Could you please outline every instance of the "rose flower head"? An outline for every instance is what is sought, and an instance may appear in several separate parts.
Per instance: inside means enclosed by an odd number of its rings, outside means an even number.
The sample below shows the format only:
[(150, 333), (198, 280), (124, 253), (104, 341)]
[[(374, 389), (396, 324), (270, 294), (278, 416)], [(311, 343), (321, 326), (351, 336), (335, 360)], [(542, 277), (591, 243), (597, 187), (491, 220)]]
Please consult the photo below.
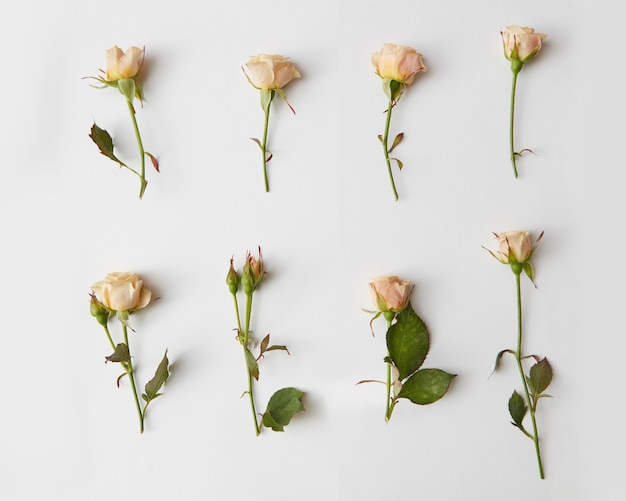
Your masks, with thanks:
[(396, 276), (382, 276), (374, 278), (369, 284), (371, 295), (376, 308), (381, 312), (389, 312), (398, 313), (404, 310), (409, 302), (410, 296), (414, 286), (409, 281), (401, 280)]
[(116, 82), (120, 80), (129, 78), (133, 80), (137, 78), (143, 66), (145, 49), (141, 49), (137, 47), (130, 47), (125, 53), (116, 45), (106, 51), (107, 67), (105, 74), (105, 80), (109, 82)]
[(510, 231), (495, 235), (499, 243), (499, 260), (503, 263), (507, 264), (524, 263), (529, 260), (534, 250), (534, 246), (531, 242), (529, 231)]
[(417, 73), (427, 71), (426, 67), (423, 63), (421, 54), (416, 52), (414, 48), (389, 43), (385, 43), (382, 50), (373, 54), (371, 60), (376, 72), (381, 78), (395, 81), (408, 86), (412, 84)]
[(293, 63), (288, 62), (288, 58), (281, 55), (275, 55), (259, 54), (250, 58), (243, 69), (246, 76), (251, 84), (256, 88), (262, 90), (274, 90), (281, 89), (292, 80), (301, 76)]
[(132, 313), (134, 311), (146, 307), (152, 301), (152, 294), (150, 290), (143, 287), (143, 282), (136, 273), (128, 272), (114, 272), (107, 275), (104, 280), (96, 283), (92, 286), (93, 291), (99, 302), (111, 311)]
[(534, 268), (530, 260), (539, 242), (543, 236), (543, 231), (539, 236), (533, 245), (531, 240), (529, 231), (510, 231), (502, 233), (494, 233), (499, 245), (499, 249), (497, 253), (485, 248), (491, 255), (503, 264), (509, 264), (513, 272), (517, 275), (524, 271), (534, 285)]
[(534, 28), (523, 27), (512, 25), (506, 27), (505, 31), (501, 32), (505, 56), (508, 60), (515, 61), (519, 61), (523, 63), (527, 62), (533, 59), (542, 47), (542, 42), (548, 35), (541, 33), (535, 33)]

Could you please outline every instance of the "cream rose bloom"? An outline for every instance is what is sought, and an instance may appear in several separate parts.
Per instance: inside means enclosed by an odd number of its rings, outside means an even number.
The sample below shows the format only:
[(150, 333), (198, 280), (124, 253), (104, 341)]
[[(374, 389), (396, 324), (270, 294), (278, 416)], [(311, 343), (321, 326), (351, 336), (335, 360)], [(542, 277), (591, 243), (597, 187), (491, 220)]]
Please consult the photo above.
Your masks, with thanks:
[(505, 31), (501, 32), (503, 42), (505, 57), (510, 60), (518, 60), (522, 62), (527, 62), (534, 58), (542, 46), (542, 42), (548, 35), (541, 33), (535, 33), (534, 28), (523, 27), (512, 25), (506, 27)]
[(105, 305), (108, 309), (118, 312), (132, 311), (146, 307), (151, 302), (152, 294), (150, 290), (143, 287), (143, 282), (136, 273), (129, 272), (115, 272), (107, 275), (103, 281), (100, 281), (92, 285), (92, 289), (101, 303)]
[(409, 301), (410, 295), (414, 286), (407, 281), (401, 280), (396, 276), (382, 276), (374, 278), (369, 284), (373, 301), (379, 311), (384, 312), (390, 311), (395, 312), (400, 312), (405, 309)]
[(499, 244), (499, 257), (500, 261), (506, 264), (523, 263), (527, 262), (533, 253), (534, 247), (531, 241), (529, 231), (511, 231), (498, 234), (496, 234)]
[(301, 76), (293, 63), (289, 63), (287, 58), (281, 55), (275, 55), (260, 54), (251, 57), (245, 65), (244, 71), (251, 84), (256, 88), (262, 90), (270, 90), (281, 89), (294, 78), (300, 78)]
[(421, 54), (416, 52), (414, 48), (387, 43), (385, 43), (382, 50), (373, 54), (371, 60), (376, 72), (381, 78), (394, 80), (407, 85), (411, 85), (417, 73), (427, 71), (426, 67), (423, 63)]
[(107, 67), (105, 75), (105, 80), (110, 81), (116, 81), (128, 78), (136, 78), (141, 70), (144, 60), (144, 50), (137, 47), (130, 47), (125, 53), (117, 45), (106, 51)]

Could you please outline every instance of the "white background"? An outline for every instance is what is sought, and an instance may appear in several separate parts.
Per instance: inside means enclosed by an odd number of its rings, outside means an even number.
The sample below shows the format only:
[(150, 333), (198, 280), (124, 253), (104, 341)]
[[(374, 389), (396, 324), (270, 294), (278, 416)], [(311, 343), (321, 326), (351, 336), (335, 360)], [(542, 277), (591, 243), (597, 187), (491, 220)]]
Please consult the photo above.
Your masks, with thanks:
[[(232, 0), (210, 7), (194, 1), (29, 1), (14, 2), (1, 17), (0, 169), (2, 390), (0, 397), (0, 498), (4, 500), (388, 500), (619, 500), (624, 494), (624, 282), (624, 86), (622, 24), (615, 1), (421, 1), (319, 0), (312, 2)], [(424, 365), (459, 374), (444, 399), (426, 408), (400, 401), (389, 425), (384, 424), (384, 387), (375, 384), (354, 386), (359, 379), (384, 378), (384, 324), (376, 322), (377, 338), (369, 333), (369, 279), (394, 273), (417, 284), (411, 300), (431, 332), (431, 351)], [(547, 480), (539, 481), (531, 442), (509, 424), (507, 399), (520, 382), (511, 359), (488, 380), (497, 351), (515, 346), (514, 275), (480, 247), (493, 245), (490, 232), (516, 229), (546, 232), (533, 260), (538, 288), (524, 280), (526, 351), (549, 357), (555, 372), (550, 399), (541, 401), (538, 416)], [(114, 387), (120, 368), (103, 362), (110, 349), (101, 328), (89, 314), (89, 287), (110, 271), (136, 270), (161, 300), (133, 316), (131, 344), (141, 387), (150, 377), (167, 346), (173, 368), (163, 396), (151, 405), (145, 434), (140, 435), (128, 385)], [(296, 416), (283, 434), (267, 431), (255, 438), (247, 400), (240, 398), (246, 383), (231, 298), (224, 281), (231, 255), (240, 268), (246, 251), (261, 245), (269, 273), (255, 297), (252, 329), (290, 348), (291, 356), (271, 352), (262, 363), (257, 393), (261, 411), (276, 388), (293, 385), (305, 391), (307, 412)], [(151, 171), (145, 198), (137, 200), (138, 178), (101, 156), (87, 135), (94, 120), (113, 134), (120, 157), (137, 166), (137, 151), (123, 97), (113, 89), (95, 90), (83, 78), (105, 67), (105, 49), (145, 44), (144, 105), (137, 113), (146, 148), (160, 157), (161, 174)], [(406, 132), (396, 152), (406, 166), (396, 177), (401, 201), (393, 201), (380, 144), (386, 98), (368, 59), (386, 41), (410, 46), (421, 52), (430, 71), (417, 77), (394, 112), (391, 133)], [(296, 116), (278, 99), (273, 106), (270, 136), (270, 194), (263, 191), (259, 148), (248, 138), (261, 135), (263, 117), (256, 92), (245, 79), (239, 67), (257, 52), (289, 55), (303, 76), (285, 88)], [(516, 146), (536, 151), (519, 160), (520, 179), (514, 180), (508, 157), (508, 108), (511, 73), (502, 52), (499, 31), (509, 24), (531, 26), (549, 35), (541, 54), (519, 74)]]

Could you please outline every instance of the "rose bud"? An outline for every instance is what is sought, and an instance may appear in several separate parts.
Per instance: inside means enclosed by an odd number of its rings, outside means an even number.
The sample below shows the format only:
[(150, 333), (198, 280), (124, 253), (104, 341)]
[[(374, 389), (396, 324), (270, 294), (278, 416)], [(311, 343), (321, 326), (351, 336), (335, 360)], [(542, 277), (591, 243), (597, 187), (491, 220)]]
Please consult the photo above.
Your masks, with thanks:
[(505, 31), (501, 32), (503, 43), (505, 56), (508, 60), (515, 61), (519, 61), (523, 63), (527, 62), (534, 58), (542, 46), (542, 42), (548, 35), (541, 33), (536, 33), (533, 28), (515, 26), (515, 25), (507, 26)]
[(233, 260), (231, 257), (230, 264), (230, 268), (226, 278), (226, 282), (231, 293), (231, 294), (235, 295), (238, 291), (241, 280), (238, 274), (235, 270), (233, 264)]
[(254, 258), (248, 251), (246, 258), (246, 261), (243, 268), (241, 280), (245, 294), (248, 295), (252, 293), (263, 279), (265, 271), (260, 247), (259, 248), (259, 259)]
[(105, 80), (111, 82), (129, 78), (133, 79), (137, 78), (142, 68), (144, 60), (144, 50), (134, 46), (129, 48), (125, 54), (117, 45), (106, 51), (107, 67), (105, 75)]
[(107, 326), (110, 312), (96, 297), (94, 293), (90, 293), (90, 312), (93, 317), (95, 317), (99, 324), (105, 327)]
[(374, 278), (369, 284), (373, 301), (379, 311), (384, 312), (392, 312), (397, 313), (403, 311), (409, 302), (410, 296), (414, 286), (408, 281), (401, 280), (396, 276), (387, 277), (382, 276)]
[(527, 231), (511, 231), (495, 235), (499, 243), (499, 257), (500, 261), (506, 264), (524, 263), (530, 259), (533, 249), (530, 238), (530, 233)]

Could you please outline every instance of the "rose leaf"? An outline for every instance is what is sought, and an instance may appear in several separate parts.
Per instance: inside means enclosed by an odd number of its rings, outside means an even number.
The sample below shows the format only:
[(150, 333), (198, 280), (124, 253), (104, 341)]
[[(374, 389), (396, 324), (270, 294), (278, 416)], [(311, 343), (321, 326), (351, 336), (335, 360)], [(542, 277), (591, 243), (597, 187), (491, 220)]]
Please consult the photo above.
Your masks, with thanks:
[(538, 395), (544, 392), (551, 383), (553, 375), (551, 366), (545, 357), (541, 361), (531, 367), (528, 381), (534, 394)]
[(91, 129), (89, 136), (99, 148), (101, 154), (114, 161), (120, 165), (120, 166), (124, 166), (124, 163), (115, 156), (114, 151), (114, 147), (112, 138), (106, 130), (99, 127), (94, 123)]
[(430, 404), (438, 400), (444, 396), (448, 389), (452, 380), (457, 376), (438, 369), (423, 369), (416, 372), (403, 384), (397, 398), (406, 398), (415, 404), (424, 405)]
[(295, 388), (282, 388), (275, 392), (270, 399), (265, 412), (262, 417), (262, 422), (265, 427), (268, 427), (275, 431), (284, 431), (284, 426), (288, 425), (294, 414), (305, 410), (302, 402), (303, 392)]
[(145, 386), (145, 392), (141, 397), (148, 403), (161, 395), (159, 391), (169, 377), (169, 361), (167, 357), (167, 349), (164, 356), (156, 370), (154, 376)]
[(429, 351), (429, 335), (426, 326), (422, 320), (414, 311), (409, 303), (405, 309), (397, 315), (397, 322), (388, 329), (387, 336), (387, 345), (390, 357), (399, 372), (399, 380), (403, 380), (419, 369), (423, 363)]
[(512, 424), (517, 427), (523, 430), (522, 422), (527, 411), (527, 407), (524, 402), (523, 398), (515, 390), (509, 400), (508, 404), (509, 412), (513, 420)]
[(130, 362), (130, 356), (129, 349), (127, 345), (123, 343), (118, 343), (115, 348), (114, 353), (109, 356), (106, 356), (105, 358), (107, 362), (121, 363)]
[(500, 351), (497, 355), (494, 367), (492, 374), (499, 368), (500, 361), (502, 357), (505, 353), (509, 353), (514, 355), (516, 353), (512, 350), (508, 349), (503, 349), (505, 350)]

